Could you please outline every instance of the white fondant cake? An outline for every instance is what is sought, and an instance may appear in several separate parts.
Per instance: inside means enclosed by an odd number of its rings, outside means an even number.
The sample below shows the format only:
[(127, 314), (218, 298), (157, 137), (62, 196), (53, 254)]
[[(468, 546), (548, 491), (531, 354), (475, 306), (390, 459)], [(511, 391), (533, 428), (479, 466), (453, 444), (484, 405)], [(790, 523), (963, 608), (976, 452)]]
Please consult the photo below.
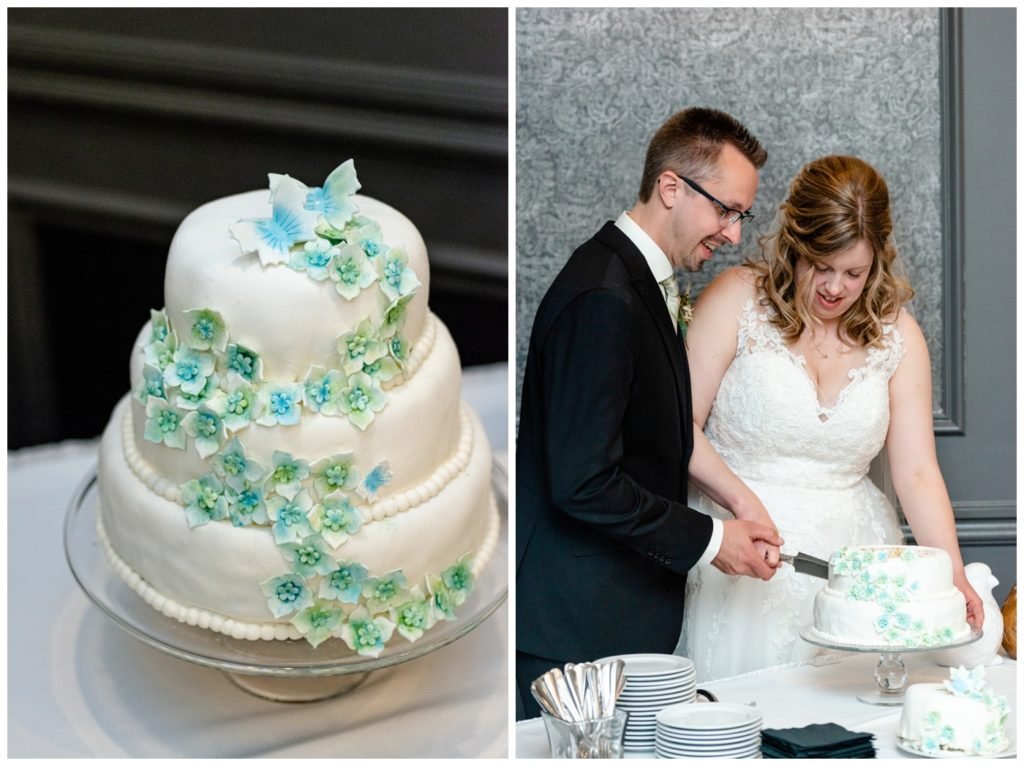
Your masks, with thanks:
[(165, 307), (142, 328), (130, 362), (132, 393), (119, 402), (101, 440), (99, 533), (117, 570), (153, 607), (181, 621), (248, 639), (304, 638), (314, 645), (337, 636), (359, 653), (377, 657), (390, 641), (416, 640), (440, 620), (452, 620), (497, 544), (499, 521), (491, 490), (490, 446), (475, 414), (460, 401), (460, 362), (446, 326), (428, 309), (429, 268), (423, 239), (408, 218), (382, 202), (354, 194), (359, 187), (351, 160), (332, 172), (322, 187), (311, 188), (287, 176), (270, 175), (270, 189), (214, 200), (185, 217), (171, 244), (165, 280)]
[(844, 645), (915, 647), (945, 645), (970, 636), (970, 627), (966, 621), (966, 602), (961, 592), (953, 584), (951, 559), (942, 549), (917, 546), (863, 546), (839, 548), (830, 558), (828, 584), (815, 595), (813, 627), (818, 636)]
[(962, 667), (951, 670), (951, 679), (941, 683), (925, 683), (912, 685), (907, 689), (898, 727), (897, 735), (904, 744), (924, 754), (933, 755), (960, 753), (980, 756), (995, 755), (1008, 749), (1007, 725), (1009, 709), (1005, 698), (995, 696), (990, 689), (984, 686), (984, 666), (979, 666), (971, 672)]

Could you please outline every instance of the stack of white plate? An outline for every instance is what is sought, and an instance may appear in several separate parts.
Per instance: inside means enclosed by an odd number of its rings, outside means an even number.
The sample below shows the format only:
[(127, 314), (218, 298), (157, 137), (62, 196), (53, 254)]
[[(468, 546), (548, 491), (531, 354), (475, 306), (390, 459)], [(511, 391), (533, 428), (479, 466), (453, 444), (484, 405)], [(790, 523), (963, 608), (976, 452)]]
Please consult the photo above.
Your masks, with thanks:
[(694, 705), (682, 704), (664, 708), (656, 715), (655, 755), (659, 758), (761, 758), (762, 714), (754, 708), (744, 705), (721, 703), (709, 703)]
[(691, 660), (680, 656), (659, 654), (632, 654), (605, 658), (599, 662), (621, 659), (626, 663), (624, 669), (625, 685), (616, 702), (616, 708), (629, 712), (624, 737), (624, 750), (632, 752), (654, 750), (656, 725), (655, 717), (660, 710), (669, 706), (693, 703), (696, 697), (696, 679), (694, 665)]

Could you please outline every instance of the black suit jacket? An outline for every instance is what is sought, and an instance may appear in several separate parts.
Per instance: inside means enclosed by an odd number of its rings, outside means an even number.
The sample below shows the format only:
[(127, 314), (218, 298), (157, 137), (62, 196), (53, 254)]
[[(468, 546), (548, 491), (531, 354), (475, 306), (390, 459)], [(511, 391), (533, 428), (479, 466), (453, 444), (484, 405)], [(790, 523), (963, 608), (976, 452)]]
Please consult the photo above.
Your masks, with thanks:
[(687, 467), (694, 443), (688, 367), (683, 344), (673, 328), (661, 289), (639, 249), (610, 221), (593, 238), (577, 249), (550, 287), (535, 316), (523, 381), (516, 456), (517, 578), (517, 651), (557, 660), (582, 662), (620, 653), (672, 652), (680, 635), (686, 574), (707, 548), (712, 529), (711, 518), (686, 507)]

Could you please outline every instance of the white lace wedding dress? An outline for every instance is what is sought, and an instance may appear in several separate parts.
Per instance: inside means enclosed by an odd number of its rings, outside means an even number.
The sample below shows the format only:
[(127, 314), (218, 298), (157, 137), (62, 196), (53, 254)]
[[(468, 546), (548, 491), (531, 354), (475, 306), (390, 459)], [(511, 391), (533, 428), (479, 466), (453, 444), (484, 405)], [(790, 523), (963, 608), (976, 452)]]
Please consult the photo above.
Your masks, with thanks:
[[(766, 321), (769, 309), (757, 305), (750, 299), (739, 318), (737, 353), (723, 378), (704, 430), (709, 440), (733, 471), (760, 497), (784, 538), (784, 553), (802, 552), (825, 559), (839, 546), (903, 542), (894, 507), (867, 476), (870, 464), (883, 447), (889, 422), (888, 384), (903, 355), (902, 339), (895, 327), (886, 327), (883, 346), (865, 351), (835, 401), (824, 407), (803, 358), (790, 352), (777, 328)], [(825, 582), (782, 565), (768, 583), (751, 577), (729, 577), (710, 565), (691, 569), (687, 580), (684, 623), (677, 653), (694, 660), (698, 681), (717, 679), (815, 656), (821, 649), (800, 639), (799, 630), (812, 622), (813, 597)], [(690, 506), (724, 519), (732, 516), (701, 493), (693, 493)]]

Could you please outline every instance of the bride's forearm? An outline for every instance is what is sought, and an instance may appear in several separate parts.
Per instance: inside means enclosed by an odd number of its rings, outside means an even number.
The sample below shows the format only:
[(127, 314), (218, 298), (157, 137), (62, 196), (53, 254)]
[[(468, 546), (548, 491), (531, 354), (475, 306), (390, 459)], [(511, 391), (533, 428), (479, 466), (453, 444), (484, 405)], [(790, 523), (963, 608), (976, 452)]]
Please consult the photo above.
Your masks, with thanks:
[(712, 500), (733, 514), (736, 518), (754, 520), (764, 522), (768, 515), (761, 502), (753, 492), (728, 466), (717, 453), (701, 430), (695, 427), (694, 432), (694, 447), (689, 466), (689, 477), (699, 489), (709, 496)]

